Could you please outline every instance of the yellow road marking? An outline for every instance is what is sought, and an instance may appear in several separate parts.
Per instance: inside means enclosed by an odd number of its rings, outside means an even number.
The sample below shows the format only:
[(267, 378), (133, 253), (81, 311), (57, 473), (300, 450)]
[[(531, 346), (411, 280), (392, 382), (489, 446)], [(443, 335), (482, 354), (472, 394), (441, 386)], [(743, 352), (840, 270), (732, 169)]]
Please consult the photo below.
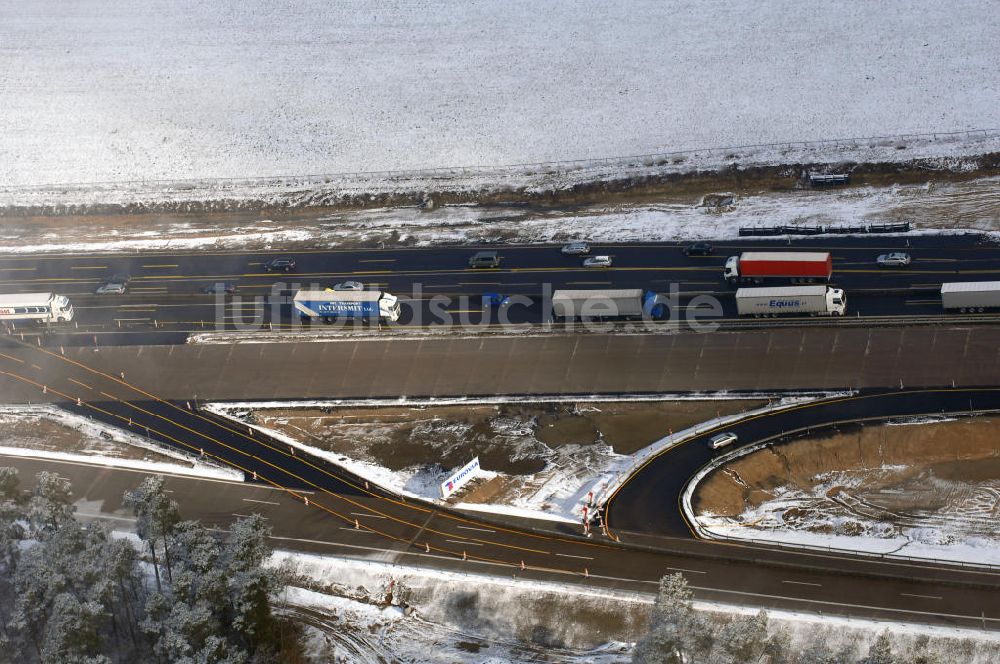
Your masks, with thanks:
[(0, 357), (17, 362), (23, 364), (24, 364), (24, 360), (2, 353), (0, 353)]

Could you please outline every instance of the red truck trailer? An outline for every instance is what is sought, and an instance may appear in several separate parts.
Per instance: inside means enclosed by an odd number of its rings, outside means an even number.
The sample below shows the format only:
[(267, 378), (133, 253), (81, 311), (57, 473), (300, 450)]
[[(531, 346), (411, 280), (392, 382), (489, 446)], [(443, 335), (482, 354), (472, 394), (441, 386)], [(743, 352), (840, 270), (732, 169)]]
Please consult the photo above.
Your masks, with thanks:
[(724, 270), (724, 278), (731, 283), (761, 283), (768, 280), (775, 281), (781, 280), (793, 283), (803, 283), (826, 282), (830, 280), (832, 273), (832, 258), (829, 252), (790, 252), (752, 251), (743, 253), (739, 256), (732, 256), (727, 259)]

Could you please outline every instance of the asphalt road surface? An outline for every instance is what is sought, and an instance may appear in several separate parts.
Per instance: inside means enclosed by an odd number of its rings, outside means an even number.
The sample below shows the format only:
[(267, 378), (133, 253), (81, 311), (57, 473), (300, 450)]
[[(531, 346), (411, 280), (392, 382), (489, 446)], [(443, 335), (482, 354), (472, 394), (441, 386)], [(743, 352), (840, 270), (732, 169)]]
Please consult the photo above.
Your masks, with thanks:
[[(290, 297), (300, 286), (324, 288), (342, 280), (358, 280), (371, 289), (386, 290), (400, 297), (403, 314), (399, 326), (431, 328), (462, 323), (474, 326), (498, 322), (501, 310), (483, 306), (484, 292), (522, 297), (501, 312), (513, 324), (539, 324), (550, 317), (544, 295), (555, 289), (645, 288), (668, 296), (673, 321), (687, 321), (690, 317), (735, 319), (734, 289), (721, 279), (725, 258), (745, 250), (767, 248), (831, 251), (834, 258), (834, 284), (848, 291), (848, 316), (942, 316), (938, 292), (941, 282), (961, 280), (993, 280), (1000, 271), (1000, 248), (977, 245), (977, 236), (903, 235), (848, 238), (818, 238), (787, 241), (752, 239), (717, 243), (714, 256), (686, 257), (680, 251), (683, 244), (594, 245), (592, 254), (611, 254), (615, 266), (609, 269), (583, 269), (580, 257), (565, 256), (554, 246), (500, 246), (503, 263), (499, 269), (469, 269), (467, 259), (478, 247), (445, 247), (298, 251), (288, 254), (197, 251), (177, 253), (0, 256), (0, 292), (57, 292), (71, 297), (76, 311), (75, 323), (44, 335), (49, 345), (92, 345), (95, 334), (100, 344), (182, 343), (190, 332), (235, 329), (299, 329), (298, 317), (292, 315)], [(115, 272), (133, 276), (128, 295), (94, 295), (94, 289)], [(874, 262), (878, 253), (907, 250), (915, 261), (905, 269), (879, 269)], [(292, 255), (298, 263), (294, 272), (265, 273), (264, 262), (279, 255)], [(202, 294), (202, 288), (218, 282), (233, 282), (240, 290), (236, 296)], [(696, 296), (712, 296), (721, 308), (714, 314), (711, 303), (698, 303)]]
[[(226, 421), (221, 421), (184, 402), (165, 400), (156, 394), (155, 382), (144, 386), (44, 348), (22, 345), (4, 350), (0, 365), (7, 379), (37, 386), (42, 374), (51, 379), (44, 392), (72, 409), (189, 452), (220, 460), (245, 472), (249, 480), (282, 493), (281, 502), (300, 506), (312, 518), (328, 524), (326, 540), (337, 541), (375, 553), (403, 556), (429, 566), (462, 567), (477, 571), (630, 589), (651, 589), (659, 577), (672, 571), (684, 571), (701, 598), (733, 601), (738, 598), (768, 606), (992, 628), (1000, 627), (1000, 574), (966, 569), (827, 556), (638, 534), (622, 544), (600, 533), (588, 539), (567, 523), (532, 529), (497, 518), (469, 515), (387, 493), (336, 467)], [(989, 399), (992, 392), (955, 390), (955, 399)], [(883, 402), (873, 394), (865, 407), (873, 417)], [(657, 503), (634, 507), (649, 512), (677, 508)], [(203, 499), (212, 484), (202, 484), (194, 491)], [(612, 534), (618, 534), (618, 512), (612, 514)], [(885, 404), (896, 404), (896, 396), (887, 394)], [(826, 417), (838, 419), (832, 409)]]
[[(854, 396), (803, 404), (794, 408), (756, 416), (710, 430), (652, 458), (613, 495), (608, 504), (609, 524), (613, 531), (677, 537), (692, 536), (692, 530), (680, 508), (681, 495), (689, 479), (717, 456), (731, 453), (736, 449), (763, 441), (784, 439), (796, 435), (833, 430), (839, 425), (897, 417), (927, 414), (969, 414), (1000, 411), (1000, 388), (968, 390), (948, 389), (911, 389), (869, 392)], [(714, 452), (708, 447), (708, 439), (724, 430), (737, 434), (739, 443)]]

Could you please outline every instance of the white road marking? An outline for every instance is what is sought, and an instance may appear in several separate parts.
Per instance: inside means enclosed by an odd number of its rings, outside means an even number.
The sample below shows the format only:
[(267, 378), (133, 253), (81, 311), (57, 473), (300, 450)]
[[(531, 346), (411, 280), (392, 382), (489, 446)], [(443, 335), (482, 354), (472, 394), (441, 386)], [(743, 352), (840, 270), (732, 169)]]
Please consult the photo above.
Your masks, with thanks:
[(375, 518), (383, 519), (388, 518), (385, 516), (366, 513), (351, 512), (352, 515), (360, 517)]
[(261, 500), (248, 498), (242, 498), (243, 501), (256, 503), (272, 505), (278, 506), (281, 504), (278, 502)]
[(817, 583), (805, 582), (786, 580), (782, 580), (782, 583), (799, 585), (817, 587), (822, 587), (822, 585)]
[(901, 596), (919, 598), (941, 600), (942, 598), (941, 596), (937, 596), (918, 594), (900, 593)]
[(568, 554), (556, 553), (555, 555), (560, 557), (580, 559), (587, 560), (594, 560), (594, 557), (590, 557)]
[(465, 545), (479, 546), (483, 546), (482, 543), (460, 540), (456, 540), (448, 539), (446, 541), (448, 542)]
[(492, 533), (494, 533), (497, 531), (490, 529), (473, 527), (458, 525), (455, 527), (462, 529), (477, 531)]
[(672, 571), (684, 572), (688, 573), (697, 574), (708, 574), (704, 571), (679, 568), (668, 567), (665, 569)]

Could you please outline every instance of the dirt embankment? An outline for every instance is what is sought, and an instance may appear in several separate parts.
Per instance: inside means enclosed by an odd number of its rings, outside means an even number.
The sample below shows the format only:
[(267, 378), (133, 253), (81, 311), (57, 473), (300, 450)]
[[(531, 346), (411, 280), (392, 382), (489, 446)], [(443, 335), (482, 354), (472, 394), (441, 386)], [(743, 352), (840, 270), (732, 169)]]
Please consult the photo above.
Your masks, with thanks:
[(477, 454), (484, 469), (515, 475), (537, 473), (553, 460), (582, 453), (590, 446), (611, 447), (615, 454), (630, 454), (667, 434), (713, 418), (759, 407), (764, 402), (757, 400), (707, 401), (683, 401), (635, 402), (573, 402), (526, 404), (407, 407), (267, 410), (254, 413), (256, 421), (316, 447), (395, 470), (423, 464), (439, 464), (444, 468), (458, 467)]
[[(779, 490), (797, 489), (807, 493), (822, 481), (822, 475), (846, 471), (872, 471), (865, 475), (866, 488), (870, 490), (900, 485), (930, 470), (935, 477), (979, 481), (1000, 478), (1000, 418), (978, 417), (961, 420), (923, 424), (853, 427), (825, 437), (802, 439), (767, 447), (727, 464), (707, 477), (695, 493), (693, 504), (697, 513), (734, 517), (775, 497)], [(891, 467), (891, 473), (879, 472)], [(827, 493), (838, 491), (835, 485)]]

